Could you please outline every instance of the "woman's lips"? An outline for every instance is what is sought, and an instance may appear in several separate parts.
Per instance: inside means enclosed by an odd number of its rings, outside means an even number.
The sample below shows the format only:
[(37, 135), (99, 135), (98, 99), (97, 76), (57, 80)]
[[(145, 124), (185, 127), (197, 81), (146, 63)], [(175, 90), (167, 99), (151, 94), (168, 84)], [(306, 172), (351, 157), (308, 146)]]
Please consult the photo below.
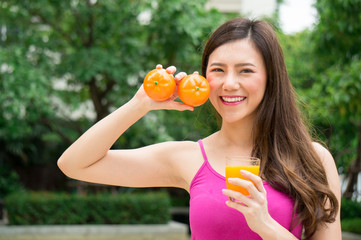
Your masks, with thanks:
[(247, 97), (239, 96), (221, 96), (220, 98), (223, 104), (228, 105), (235, 105), (239, 104), (245, 100), (246, 98)]

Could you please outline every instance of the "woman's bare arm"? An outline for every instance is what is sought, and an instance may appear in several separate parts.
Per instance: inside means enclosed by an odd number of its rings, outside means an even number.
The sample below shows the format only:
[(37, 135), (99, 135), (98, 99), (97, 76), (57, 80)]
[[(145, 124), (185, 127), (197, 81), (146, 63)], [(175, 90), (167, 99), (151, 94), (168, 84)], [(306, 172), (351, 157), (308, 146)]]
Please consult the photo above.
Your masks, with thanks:
[(320, 157), (323, 163), (326, 172), (327, 178), (330, 188), (333, 192), (338, 200), (339, 206), (337, 213), (336, 219), (333, 223), (329, 223), (319, 227), (319, 228), (312, 237), (312, 240), (323, 240), (330, 239), (341, 240), (342, 236), (340, 220), (341, 193), (340, 182), (336, 166), (333, 158), (329, 151), (319, 144), (314, 142), (314, 146)]
[[(141, 87), (133, 98), (127, 103), (94, 125), (89, 129), (70, 146), (61, 156), (58, 161), (59, 168), (69, 177), (86, 181), (125, 186), (127, 185), (138, 186), (164, 185), (174, 181), (166, 177), (173, 171), (171, 161), (173, 160), (167, 152), (176, 146), (170, 143), (159, 144), (137, 149), (129, 150), (110, 150), (115, 141), (130, 127), (148, 112), (152, 110), (162, 109), (183, 110), (192, 110), (193, 108), (183, 104), (174, 101), (175, 95), (172, 99), (162, 102), (156, 102), (152, 100), (146, 95), (143, 87)], [(171, 71), (175, 72), (174, 66)], [(142, 172), (145, 168), (147, 172)]]

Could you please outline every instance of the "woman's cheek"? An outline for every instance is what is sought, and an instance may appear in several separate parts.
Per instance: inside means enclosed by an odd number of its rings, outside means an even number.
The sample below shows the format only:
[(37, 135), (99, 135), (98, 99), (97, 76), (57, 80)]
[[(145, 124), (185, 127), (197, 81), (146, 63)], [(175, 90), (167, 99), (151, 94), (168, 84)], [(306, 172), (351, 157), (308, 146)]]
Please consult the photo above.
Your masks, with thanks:
[(211, 75), (210, 74), (207, 78), (207, 80), (209, 84), (211, 90), (216, 88), (217, 82), (216, 80), (215, 82), (215, 77)]
[(219, 85), (217, 80), (216, 77), (210, 74), (211, 75), (207, 75), (207, 80), (209, 84), (210, 88), (210, 94), (209, 99), (213, 106), (216, 106), (217, 104), (217, 100), (218, 98), (217, 93), (218, 85)]

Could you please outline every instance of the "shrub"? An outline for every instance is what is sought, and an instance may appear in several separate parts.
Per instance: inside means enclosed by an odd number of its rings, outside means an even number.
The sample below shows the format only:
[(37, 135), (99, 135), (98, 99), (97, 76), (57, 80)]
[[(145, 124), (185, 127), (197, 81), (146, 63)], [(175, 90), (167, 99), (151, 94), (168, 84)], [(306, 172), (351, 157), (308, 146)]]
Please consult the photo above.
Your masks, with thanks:
[(0, 162), (0, 199), (2, 199), (7, 195), (17, 191), (19, 191), (23, 188), (18, 175), (14, 170), (10, 169), (10, 167), (5, 165), (5, 166)]
[(108, 194), (98, 194), (83, 196), (72, 194), (41, 192), (27, 192), (23, 193), (14, 193), (5, 198), (5, 207), (8, 213), (9, 224), (14, 225), (41, 225), (64, 224), (160, 224), (167, 223), (170, 219), (170, 203), (169, 196), (163, 192), (129, 193), (116, 195)]
[(361, 218), (355, 218), (353, 219), (344, 219), (341, 221), (341, 225), (342, 231), (355, 233), (360, 234), (361, 234)]
[(341, 219), (360, 218), (361, 218), (361, 202), (358, 202), (350, 199), (342, 198), (341, 203)]

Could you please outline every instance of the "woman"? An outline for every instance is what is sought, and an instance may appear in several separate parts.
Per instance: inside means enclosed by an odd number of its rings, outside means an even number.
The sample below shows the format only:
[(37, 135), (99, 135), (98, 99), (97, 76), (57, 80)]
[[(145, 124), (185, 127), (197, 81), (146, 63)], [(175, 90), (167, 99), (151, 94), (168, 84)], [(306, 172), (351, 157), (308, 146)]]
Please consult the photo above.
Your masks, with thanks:
[[(333, 158), (327, 150), (319, 144), (313, 142), (302, 121), (296, 105), (293, 89), (288, 78), (282, 52), (273, 29), (265, 22), (238, 18), (227, 22), (217, 29), (206, 44), (202, 60), (202, 73), (208, 80), (211, 88), (210, 101), (222, 119), (221, 129), (213, 134), (197, 142), (185, 141), (160, 143), (137, 149), (125, 150), (109, 150), (115, 141), (131, 126), (149, 111), (161, 109), (185, 111), (193, 108), (174, 101), (176, 95), (164, 102), (156, 102), (147, 97), (142, 86), (130, 101), (97, 123), (87, 131), (65, 151), (58, 161), (59, 168), (70, 177), (91, 182), (132, 187), (153, 187), (162, 186), (183, 188), (190, 193), (190, 219), (192, 239), (301, 239), (301, 233), (303, 228), (306, 238), (319, 239), (341, 239), (339, 211), (340, 191), (338, 176)], [(261, 159), (260, 177), (248, 172), (241, 172), (246, 177), (253, 181), (255, 185), (237, 178), (230, 180), (234, 184), (248, 188), (250, 198), (225, 188), (225, 155), (242, 155), (255, 156)], [(178, 83), (186, 74), (182, 72), (177, 74), (175, 78)], [(167, 69), (168, 73), (174, 74), (177, 70), (172, 66)], [(229, 196), (238, 201), (228, 201)]]

